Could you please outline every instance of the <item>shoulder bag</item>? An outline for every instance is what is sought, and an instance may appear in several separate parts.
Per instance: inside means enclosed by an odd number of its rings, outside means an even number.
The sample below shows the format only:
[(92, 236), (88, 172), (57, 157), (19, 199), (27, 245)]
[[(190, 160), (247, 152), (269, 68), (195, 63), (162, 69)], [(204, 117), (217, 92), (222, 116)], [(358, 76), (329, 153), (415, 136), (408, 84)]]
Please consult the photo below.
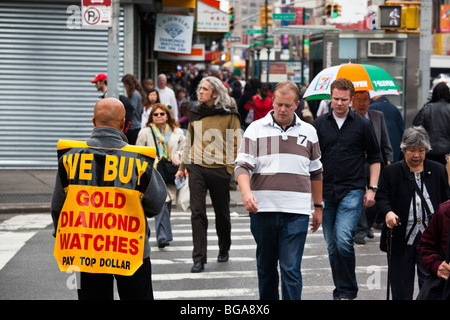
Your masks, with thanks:
[(167, 159), (163, 157), (160, 157), (158, 147), (158, 145), (154, 134), (152, 128), (151, 129), (151, 130), (153, 137), (157, 154), (157, 158), (159, 159), (157, 166), (157, 171), (159, 172), (166, 184), (170, 184), (175, 185), (175, 176), (178, 170), (179, 166), (176, 166), (172, 164), (172, 162)]

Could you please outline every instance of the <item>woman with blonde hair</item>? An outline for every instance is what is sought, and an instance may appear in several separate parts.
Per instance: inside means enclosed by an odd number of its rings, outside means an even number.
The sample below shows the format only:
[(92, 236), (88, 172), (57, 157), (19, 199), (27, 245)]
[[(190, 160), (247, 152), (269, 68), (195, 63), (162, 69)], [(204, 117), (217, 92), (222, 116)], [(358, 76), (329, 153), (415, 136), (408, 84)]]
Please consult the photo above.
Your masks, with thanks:
[[(157, 158), (154, 163), (155, 169), (161, 159), (165, 158), (175, 166), (179, 166), (182, 152), (184, 147), (185, 137), (183, 132), (179, 127), (172, 114), (166, 105), (160, 103), (156, 103), (151, 110), (147, 124), (139, 133), (136, 143), (138, 145), (153, 147), (157, 147)], [(170, 220), (171, 204), (176, 198), (177, 190), (173, 181), (166, 183), (168, 193), (165, 204), (160, 214), (155, 217), (155, 222), (156, 236), (159, 248), (163, 248), (173, 240)]]

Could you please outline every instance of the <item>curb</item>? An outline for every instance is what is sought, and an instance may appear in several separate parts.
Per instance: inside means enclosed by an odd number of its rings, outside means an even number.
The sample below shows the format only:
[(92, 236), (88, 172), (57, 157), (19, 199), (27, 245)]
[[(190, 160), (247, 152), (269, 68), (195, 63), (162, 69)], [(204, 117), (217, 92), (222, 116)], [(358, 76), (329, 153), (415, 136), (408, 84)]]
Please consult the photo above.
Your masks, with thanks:
[(46, 203), (38, 204), (34, 203), (30, 204), (22, 203), (24, 204), (13, 204), (1, 205), (0, 208), (0, 214), (11, 213), (50, 213), (50, 204), (44, 204)]

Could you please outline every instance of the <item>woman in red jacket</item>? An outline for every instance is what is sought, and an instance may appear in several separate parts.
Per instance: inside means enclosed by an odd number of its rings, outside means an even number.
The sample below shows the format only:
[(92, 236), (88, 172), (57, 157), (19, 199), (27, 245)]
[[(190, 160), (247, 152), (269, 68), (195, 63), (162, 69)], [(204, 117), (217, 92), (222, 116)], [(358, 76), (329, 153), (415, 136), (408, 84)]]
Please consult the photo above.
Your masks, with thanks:
[(450, 264), (445, 261), (447, 257), (446, 258), (447, 241), (450, 224), (450, 200), (447, 201), (439, 205), (428, 226), (422, 235), (418, 248), (422, 257), (422, 264), (429, 273), (434, 274), (443, 279), (447, 280), (450, 274)]
[(247, 110), (254, 109), (254, 121), (263, 118), (267, 113), (273, 109), (271, 96), (270, 98), (269, 93), (269, 86), (265, 83), (257, 90), (257, 94), (253, 97), (251, 102), (247, 103), (248, 104), (244, 106)]

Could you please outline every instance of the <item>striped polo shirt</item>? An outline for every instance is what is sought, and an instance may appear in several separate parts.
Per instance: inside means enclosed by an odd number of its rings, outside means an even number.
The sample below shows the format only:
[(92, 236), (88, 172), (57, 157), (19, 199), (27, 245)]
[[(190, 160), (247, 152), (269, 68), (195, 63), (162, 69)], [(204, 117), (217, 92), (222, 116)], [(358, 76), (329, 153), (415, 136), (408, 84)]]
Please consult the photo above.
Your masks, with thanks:
[(316, 131), (313, 126), (303, 121), (296, 114), (293, 125), (289, 126), (285, 132), (275, 121), (271, 111), (263, 118), (253, 122), (245, 131), (237, 157), (235, 171), (236, 177), (243, 173), (251, 176), (250, 185), (252, 192), (257, 199), (259, 212), (282, 212), (311, 215), (311, 180), (322, 180), (322, 165), (320, 159), (320, 149)]

